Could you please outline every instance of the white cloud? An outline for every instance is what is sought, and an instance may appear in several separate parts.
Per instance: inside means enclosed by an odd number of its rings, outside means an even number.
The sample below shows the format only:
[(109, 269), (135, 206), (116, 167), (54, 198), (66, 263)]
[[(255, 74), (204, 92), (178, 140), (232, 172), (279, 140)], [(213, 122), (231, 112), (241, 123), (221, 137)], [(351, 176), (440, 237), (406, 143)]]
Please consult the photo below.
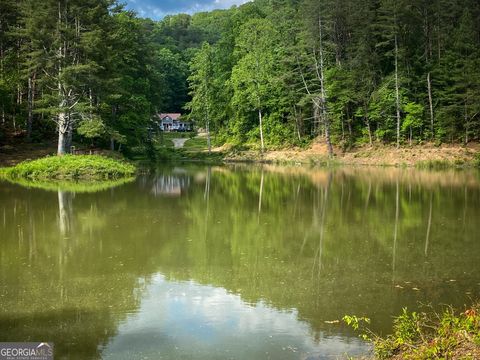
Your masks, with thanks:
[(122, 321), (116, 333), (101, 350), (103, 359), (129, 359), (141, 355), (147, 358), (182, 358), (233, 357), (241, 359), (257, 358), (262, 354), (274, 359), (281, 358), (316, 357), (334, 358), (342, 354), (361, 355), (370, 349), (356, 337), (338, 334), (315, 333), (307, 322), (299, 320), (296, 309), (279, 310), (263, 302), (247, 303), (240, 296), (229, 292), (223, 288), (199, 284), (193, 281), (179, 282), (168, 280), (161, 274), (155, 274), (143, 294), (139, 308)]
[(206, 0), (202, 1), (188, 0), (176, 1), (170, 0), (127, 0), (127, 9), (135, 10), (140, 17), (147, 17), (158, 20), (167, 15), (182, 13), (192, 14), (197, 12), (210, 11), (216, 9), (226, 9), (236, 5), (241, 5), (252, 0)]

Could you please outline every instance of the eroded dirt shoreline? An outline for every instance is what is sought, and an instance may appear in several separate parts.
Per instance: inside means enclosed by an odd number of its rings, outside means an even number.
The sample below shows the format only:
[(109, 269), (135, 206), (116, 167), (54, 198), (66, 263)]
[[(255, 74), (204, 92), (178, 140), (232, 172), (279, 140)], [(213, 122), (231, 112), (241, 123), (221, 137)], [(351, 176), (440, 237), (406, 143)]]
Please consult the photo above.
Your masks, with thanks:
[[(480, 144), (471, 144), (466, 147), (458, 145), (444, 145), (440, 146), (428, 145), (397, 148), (389, 146), (365, 146), (356, 148), (350, 151), (344, 152), (338, 148), (334, 149), (335, 154), (333, 162), (349, 165), (399, 166), (412, 166), (431, 163), (450, 165), (454, 166), (473, 165), (480, 150)], [(213, 149), (214, 151), (226, 153), (224, 161), (246, 161), (280, 163), (284, 162), (314, 164), (328, 162), (328, 154), (326, 145), (322, 144), (314, 144), (309, 149), (294, 149), (267, 151), (263, 155), (256, 151), (235, 151), (222, 148)]]

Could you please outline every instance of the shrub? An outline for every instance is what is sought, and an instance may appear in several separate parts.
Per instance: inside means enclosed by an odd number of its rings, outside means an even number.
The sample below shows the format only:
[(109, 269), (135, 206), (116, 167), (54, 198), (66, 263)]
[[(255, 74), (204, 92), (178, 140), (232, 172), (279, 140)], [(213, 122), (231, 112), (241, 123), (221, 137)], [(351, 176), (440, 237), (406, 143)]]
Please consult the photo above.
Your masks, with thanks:
[(135, 174), (136, 170), (134, 165), (121, 161), (97, 155), (67, 155), (63, 156), (53, 156), (31, 161), (25, 161), (13, 167), (2, 170), (3, 175), (13, 179), (23, 178), (32, 180), (51, 179), (114, 179), (127, 177), (131, 177)]

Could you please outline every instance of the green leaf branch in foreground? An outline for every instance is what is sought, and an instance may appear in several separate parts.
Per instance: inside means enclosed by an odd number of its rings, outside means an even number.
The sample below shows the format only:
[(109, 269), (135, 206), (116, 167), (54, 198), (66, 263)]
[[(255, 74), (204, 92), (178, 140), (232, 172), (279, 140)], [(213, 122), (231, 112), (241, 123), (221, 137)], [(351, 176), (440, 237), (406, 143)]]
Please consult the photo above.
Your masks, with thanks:
[(414, 360), (433, 359), (480, 359), (480, 310), (479, 305), (475, 305), (462, 312), (455, 311), (451, 308), (447, 308), (441, 313), (409, 312), (405, 307), (401, 314), (394, 319), (393, 334), (383, 337), (374, 334), (361, 322), (370, 323), (364, 318), (359, 318), (355, 316), (344, 316), (343, 321), (357, 331), (362, 331), (361, 337), (373, 343), (375, 359), (410, 359)]

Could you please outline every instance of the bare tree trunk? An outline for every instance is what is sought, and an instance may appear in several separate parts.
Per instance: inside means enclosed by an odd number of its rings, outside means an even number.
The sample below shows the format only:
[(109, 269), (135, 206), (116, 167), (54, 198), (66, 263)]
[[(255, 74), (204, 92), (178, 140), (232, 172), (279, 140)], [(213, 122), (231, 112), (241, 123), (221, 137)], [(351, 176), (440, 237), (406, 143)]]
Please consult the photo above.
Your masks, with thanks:
[[(207, 103), (206, 110), (206, 123), (207, 139), (208, 153), (211, 154), (211, 144), (210, 125), (210, 121), (209, 116), (208, 105)], [(260, 130), (261, 128), (261, 122), (260, 124)]]
[(211, 151), (211, 143), (210, 126), (208, 118), (207, 120), (206, 126), (207, 134), (207, 140), (208, 152), (210, 155)]
[(321, 104), (322, 116), (324, 124), (325, 130), (325, 136), (328, 149), (329, 158), (333, 158), (333, 149), (330, 136), (330, 122), (328, 117), (327, 104), (327, 96), (325, 87), (324, 66), (324, 57), (322, 35), (323, 37), (322, 29), (322, 25), (321, 18), (319, 18), (319, 47), (320, 67), (319, 72), (321, 96), (322, 99)]
[(68, 120), (68, 124), (67, 131), (65, 139), (66, 139), (65, 144), (66, 149), (67, 153), (70, 153), (71, 151), (73, 135), (73, 123), (71, 119), (71, 115), (69, 113), (67, 118)]
[(368, 114), (368, 108), (366, 104), (365, 106), (365, 119), (367, 127), (369, 139), (370, 146), (374, 145), (373, 144), (371, 128), (370, 122)]
[(28, 76), (28, 91), (27, 98), (28, 104), (27, 109), (28, 107), (27, 124), (27, 141), (31, 141), (32, 139), (32, 135), (33, 113), (33, 99), (34, 89), (32, 76)]
[(428, 72), (427, 77), (427, 81), (428, 93), (429, 103), (431, 126), (431, 136), (432, 140), (433, 140), (435, 136), (434, 133), (434, 115), (433, 104), (431, 86), (431, 79), (430, 72)]
[(65, 113), (64, 114), (63, 112), (58, 114), (58, 137), (57, 156), (61, 156), (66, 154), (66, 140), (67, 142), (66, 135), (68, 130), (68, 126)]
[(318, 98), (317, 101), (313, 101), (313, 107), (314, 127), (314, 133), (317, 137), (320, 133), (320, 130), (319, 132), (321, 119), (320, 112), (320, 107), (319, 103), (320, 101)]
[(325, 124), (325, 135), (328, 151), (329, 157), (332, 158), (334, 154), (333, 151), (330, 134), (330, 126), (327, 119), (327, 121)]
[(93, 117), (93, 95), (92, 90), (93, 89), (89, 88), (89, 109), (90, 121)]
[(345, 141), (345, 136), (344, 121), (342, 116), (341, 121), (342, 137), (342, 141)]
[(348, 119), (347, 122), (349, 134), (349, 141), (351, 141), (353, 137), (352, 123), (351, 119)]
[(263, 153), (265, 148), (264, 144), (263, 127), (262, 113), (261, 109), (258, 110), (259, 122), (260, 135), (261, 141), (261, 152)]
[(399, 84), (398, 69), (398, 43), (397, 36), (395, 33), (395, 82), (396, 102), (396, 106), (397, 128), (397, 148), (401, 147), (400, 146), (400, 127), (401, 123), (400, 106)]
[(67, 151), (68, 133), (70, 127), (69, 120), (70, 120), (65, 108), (67, 104), (66, 99), (66, 94), (64, 93), (61, 81), (60, 82), (63, 66), (62, 60), (65, 56), (66, 48), (66, 44), (63, 42), (62, 44), (60, 30), (62, 23), (62, 16), (61, 1), (58, 1), (58, 24), (57, 22), (58, 29), (57, 29), (60, 42), (58, 50), (58, 84), (57, 82), (59, 101), (59, 105), (60, 111), (57, 116), (58, 136), (57, 155), (60, 156), (65, 155)]

